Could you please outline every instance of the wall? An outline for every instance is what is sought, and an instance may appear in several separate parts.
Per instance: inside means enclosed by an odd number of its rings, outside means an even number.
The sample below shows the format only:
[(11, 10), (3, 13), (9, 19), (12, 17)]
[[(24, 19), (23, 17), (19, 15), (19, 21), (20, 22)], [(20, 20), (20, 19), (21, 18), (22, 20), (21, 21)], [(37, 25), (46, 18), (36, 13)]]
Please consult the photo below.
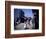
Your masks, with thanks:
[[(0, 39), (5, 39), (5, 0), (0, 0)], [(40, 37), (23, 37), (23, 38), (16, 38), (16, 39), (46, 39), (46, 24), (45, 24), (45, 36), (40, 36)], [(16, 1), (26, 1), (26, 2), (28, 1), (28, 2), (42, 2), (42, 3), (46, 3), (46, 0), (16, 0)], [(46, 11), (45, 11), (45, 22), (46, 22)], [(46, 10), (46, 4), (45, 4), (45, 10)], [(12, 1), (13, 1), (13, 0)], [(14, 0), (15, 1), (15, 0)]]

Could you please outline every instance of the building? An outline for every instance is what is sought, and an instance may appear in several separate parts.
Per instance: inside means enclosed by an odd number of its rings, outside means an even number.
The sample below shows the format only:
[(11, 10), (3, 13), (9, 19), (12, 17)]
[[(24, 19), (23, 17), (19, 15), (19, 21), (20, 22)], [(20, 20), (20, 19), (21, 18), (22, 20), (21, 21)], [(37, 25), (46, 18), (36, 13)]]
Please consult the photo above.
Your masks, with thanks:
[[(14, 27), (19, 23), (25, 22), (24, 21), (24, 17), (23, 19), (24, 15), (24, 12), (20, 9), (14, 9)], [(18, 22), (18, 23), (17, 24), (17, 22)]]
[(32, 11), (34, 15), (35, 27), (35, 29), (39, 29), (39, 10), (37, 9), (33, 9)]

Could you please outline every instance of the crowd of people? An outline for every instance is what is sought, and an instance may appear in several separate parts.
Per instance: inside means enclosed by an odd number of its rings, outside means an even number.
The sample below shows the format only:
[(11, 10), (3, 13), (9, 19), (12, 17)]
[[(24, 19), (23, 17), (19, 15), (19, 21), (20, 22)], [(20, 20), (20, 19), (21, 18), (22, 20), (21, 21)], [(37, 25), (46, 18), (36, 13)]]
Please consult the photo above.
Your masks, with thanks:
[(17, 24), (24, 23), (24, 29), (32, 29), (33, 25), (33, 21), (31, 17), (20, 17), (22, 18), (17, 18), (16, 24), (19, 25)]

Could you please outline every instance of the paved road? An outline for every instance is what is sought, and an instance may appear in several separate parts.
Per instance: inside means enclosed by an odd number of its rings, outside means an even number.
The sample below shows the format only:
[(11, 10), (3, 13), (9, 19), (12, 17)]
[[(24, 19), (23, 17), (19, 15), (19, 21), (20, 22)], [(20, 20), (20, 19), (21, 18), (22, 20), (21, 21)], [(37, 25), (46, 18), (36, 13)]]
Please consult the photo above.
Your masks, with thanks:
[(24, 30), (24, 23), (21, 23), (17, 25), (16, 28), (18, 30)]
[[(25, 23), (21, 23), (16, 26), (16, 30), (24, 30), (26, 26), (26, 25), (23, 24)], [(30, 25), (31, 26), (27, 25), (28, 28), (31, 29), (32, 29), (32, 26)]]

